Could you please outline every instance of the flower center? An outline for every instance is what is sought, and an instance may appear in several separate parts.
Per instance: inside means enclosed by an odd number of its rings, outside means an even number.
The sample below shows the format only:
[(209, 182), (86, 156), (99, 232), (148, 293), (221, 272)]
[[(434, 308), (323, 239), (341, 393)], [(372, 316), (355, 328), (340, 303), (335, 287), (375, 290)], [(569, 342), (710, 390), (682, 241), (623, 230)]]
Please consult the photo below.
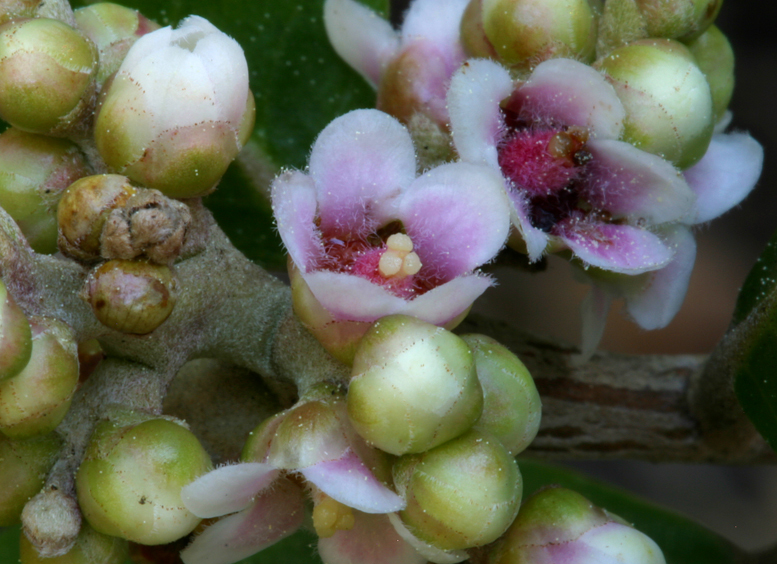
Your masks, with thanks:
[(349, 530), (353, 528), (354, 524), (354, 516), (351, 508), (343, 504), (324, 494), (322, 500), (315, 504), (313, 511), (313, 525), (319, 537), (326, 538), (333, 536), (338, 530)]
[(505, 177), (510, 180), (514, 188), (525, 193), (529, 201), (530, 215), (533, 226), (549, 233), (555, 225), (579, 207), (579, 186), (584, 177), (587, 164), (593, 157), (586, 149), (588, 130), (581, 127), (547, 128), (537, 128), (521, 123), (511, 127), (512, 132), (498, 149), (498, 162)]
[(378, 265), (378, 270), (383, 277), (388, 278), (393, 277), (401, 279), (416, 274), (420, 271), (422, 265), (418, 256), (413, 250), (413, 244), (411, 238), (405, 234), (397, 233), (390, 236), (386, 242), (386, 250), (380, 257)]

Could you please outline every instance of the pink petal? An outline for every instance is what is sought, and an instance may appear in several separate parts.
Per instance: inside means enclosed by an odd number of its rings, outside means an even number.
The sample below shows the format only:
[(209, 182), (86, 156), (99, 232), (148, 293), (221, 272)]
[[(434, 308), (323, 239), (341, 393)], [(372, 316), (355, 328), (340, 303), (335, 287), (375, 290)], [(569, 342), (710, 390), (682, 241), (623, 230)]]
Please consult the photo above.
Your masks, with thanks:
[(614, 89), (605, 79), (602, 74), (585, 64), (569, 59), (550, 59), (539, 64), (525, 83), (520, 86), (508, 102), (508, 107), (534, 122), (539, 122), (587, 127), (594, 137), (600, 139), (618, 139), (622, 131), (625, 111)]
[(612, 295), (594, 283), (589, 293), (584, 299), (581, 305), (582, 321), (582, 333), (581, 352), (579, 356), (575, 358), (576, 363), (583, 363), (588, 361), (593, 355), (600, 342), (603, 335), (612, 300)]
[(329, 39), (334, 49), (345, 61), (365, 78), (375, 89), (380, 81), (382, 71), (399, 49), (399, 36), (392, 28), (390, 23), (362, 4), (353, 0), (326, 0), (324, 7), (324, 22)]
[(377, 110), (354, 110), (332, 121), (320, 134), (314, 144), (309, 161), (309, 171), (316, 184), (321, 223), (320, 228), (325, 234), (349, 236), (369, 231), (393, 218), (392, 197), (397, 195), (415, 179), (416, 164), (414, 148), (407, 130), (394, 118)]
[(426, 322), (441, 326), (446, 325), (467, 310), (479, 296), (495, 283), (491, 277), (480, 274), (466, 274), (433, 289), (409, 302), (400, 313), (416, 317)]
[(627, 225), (588, 223), (570, 218), (556, 225), (554, 230), (578, 258), (588, 265), (619, 273), (630, 274), (638, 274), (663, 267), (668, 264), (674, 252), (664, 244), (659, 237), (648, 231)]
[(414, 548), (415, 550), (429, 561), (435, 564), (455, 564), (463, 561), (468, 558), (468, 554), (462, 550), (458, 550), (446, 551), (435, 547), (416, 537), (409, 531), (396, 513), (390, 513), (388, 518), (398, 535)]
[(596, 208), (607, 211), (617, 217), (627, 217), (634, 223), (643, 219), (654, 225), (678, 220), (687, 217), (695, 201), (695, 196), (679, 171), (661, 157), (641, 150), (628, 143), (614, 140), (593, 140), (586, 145), (593, 157), (588, 166), (588, 179), (584, 196)]
[(218, 468), (202, 476), (181, 489), (181, 498), (187, 509), (197, 516), (203, 518), (209, 518), (224, 515), (245, 509), (259, 492), (267, 487), (278, 476), (278, 470), (269, 464), (259, 463), (242, 463)]
[(279, 480), (275, 487), (262, 493), (251, 506), (240, 512), (220, 520), (207, 528), (180, 554), (184, 564), (231, 564), (254, 554), (281, 540), (296, 531), (304, 520), (304, 501), (303, 494), (299, 487), (286, 480)]
[[(614, 522), (610, 522), (606, 524), (592, 529), (583, 534), (575, 543), (584, 545), (591, 551), (600, 554), (598, 559), (585, 560), (583, 562), (620, 564), (626, 562), (630, 564), (666, 564), (665, 559), (661, 550), (653, 540), (643, 533), (631, 527)], [(575, 560), (575, 564), (581, 561)]]
[(412, 42), (422, 40), (431, 44), (440, 52), (450, 69), (451, 74), (465, 60), (465, 55), (459, 39), (461, 18), (469, 0), (447, 0), (443, 2), (436, 0), (415, 0), (410, 6), (405, 15), (401, 30), (402, 41), (404, 45), (408, 45)]
[(336, 460), (323, 462), (300, 470), (307, 480), (313, 483), (322, 491), (337, 501), (366, 513), (386, 513), (398, 511), (405, 507), (404, 500), (377, 480), (369, 470), (352, 450), (348, 450), (344, 456)]
[(455, 147), (462, 159), (472, 163), (488, 165), (499, 171), (497, 146), (502, 137), (505, 125), (500, 103), (513, 92), (513, 83), (508, 71), (495, 62), (484, 60), (469, 60), (452, 78), (447, 100), (452, 133)]
[(407, 301), (392, 294), (384, 288), (365, 279), (351, 274), (326, 271), (319, 271), (305, 274), (304, 278), (313, 294), (323, 307), (338, 321), (363, 321), (372, 322), (381, 317), (394, 313), (401, 313), (405, 307)]
[(724, 213), (742, 201), (754, 187), (760, 175), (763, 164), (763, 147), (747, 133), (715, 134), (704, 157), (697, 164), (685, 171), (685, 178), (697, 196), (695, 213), (691, 223), (700, 223), (708, 221)]
[(497, 171), (488, 167), (463, 163), (443, 164), (419, 177), (401, 197), (397, 216), (403, 223), (414, 244), (414, 250), (419, 256), (427, 277), (431, 269), (434, 276), (446, 281), (468, 272), (493, 259), (505, 243), (510, 228), (509, 202), (505, 195), (502, 177)]
[(293, 260), (303, 272), (307, 271), (324, 253), (321, 236), (315, 225), (317, 210), (315, 187), (312, 179), (308, 176), (296, 171), (289, 171), (282, 174), (273, 181), (271, 198), (272, 202), (273, 212), (279, 232), (289, 254)]
[(354, 526), (351, 530), (342, 530), (335, 533), (332, 537), (319, 539), (318, 546), (319, 555), (325, 564), (423, 564), (428, 561), (398, 535), (385, 515), (371, 515), (363, 513), (355, 513)]
[(522, 238), (526, 246), (528, 256), (531, 262), (535, 262), (541, 258), (549, 242), (549, 238), (548, 234), (532, 226), (528, 211), (528, 204), (525, 197), (525, 192), (514, 188), (507, 191), (512, 204), (512, 221)]
[(647, 330), (659, 329), (666, 326), (674, 317), (684, 301), (695, 259), (696, 251), (695, 239), (689, 229), (683, 226), (674, 226), (664, 235), (665, 243), (675, 252), (672, 261), (664, 268), (641, 275), (647, 279), (640, 286), (629, 285), (625, 292), (627, 310), (637, 324)]

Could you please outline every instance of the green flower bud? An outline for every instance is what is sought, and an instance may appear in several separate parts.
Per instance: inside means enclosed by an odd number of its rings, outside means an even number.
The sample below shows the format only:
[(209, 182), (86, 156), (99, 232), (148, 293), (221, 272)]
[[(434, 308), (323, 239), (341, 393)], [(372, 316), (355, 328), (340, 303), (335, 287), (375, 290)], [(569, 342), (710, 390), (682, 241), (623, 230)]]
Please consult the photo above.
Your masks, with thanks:
[(732, 96), (735, 82), (734, 75), (734, 53), (728, 40), (718, 27), (712, 25), (699, 37), (687, 45), (694, 57), (699, 67), (704, 74), (710, 87), (712, 98), (714, 119), (715, 123), (720, 120), (726, 112)]
[(83, 523), (75, 544), (67, 553), (51, 558), (41, 556), (23, 533), (20, 539), (20, 564), (123, 564), (127, 561), (128, 553), (128, 542), (122, 539), (101, 534), (97, 532), (87, 524)]
[(687, 41), (697, 38), (714, 22), (722, 5), (723, 0), (636, 0), (645, 22), (647, 31), (651, 37), (676, 39)]
[(0, 483), (5, 484), (0, 490), (0, 526), (11, 526), (19, 523), (23, 508), (28, 501), (42, 489), (46, 476), (55, 462), (61, 445), (60, 439), (54, 433), (41, 436), (24, 440), (12, 440), (0, 435)]
[(539, 491), (526, 500), (514, 522), (491, 551), (487, 564), (572, 564), (583, 560), (648, 564), (665, 564), (665, 560), (659, 547), (648, 537), (630, 526), (621, 518), (593, 505), (589, 500), (573, 491), (559, 487), (550, 487)]
[(682, 169), (692, 166), (705, 154), (713, 133), (713, 111), (710, 87), (692, 55), (685, 46), (675, 41), (660, 39), (648, 39), (637, 41), (613, 51), (605, 58), (597, 62), (598, 67), (606, 73), (607, 79), (614, 87), (626, 111), (623, 139), (641, 149), (661, 156)]
[(587, 0), (482, 0), (482, 24), (486, 37), (498, 55), (499, 60), (508, 65), (527, 70), (546, 59), (560, 57), (572, 58), (585, 62), (592, 62), (595, 56), (596, 34), (596, 16)]
[(78, 501), (85, 518), (94, 529), (104, 534), (121, 537), (138, 543), (152, 545), (168, 543), (188, 535), (201, 520), (188, 511), (181, 500), (181, 488), (212, 468), (210, 458), (194, 435), (180, 422), (160, 418), (126, 424), (127, 420), (109, 421), (98, 424), (76, 475), (76, 486)]
[(384, 451), (397, 455), (422, 452), (460, 435), (472, 427), (481, 414), (483, 403), (482, 391), (478, 381), (472, 354), (464, 341), (445, 329), (404, 315), (392, 315), (378, 320), (364, 336), (356, 353), (347, 398), (348, 413), (355, 429), (367, 442)]
[(56, 208), (62, 193), (71, 183), (88, 174), (86, 162), (76, 145), (68, 141), (25, 132), (15, 128), (11, 128), (0, 134), (0, 205), (17, 223), (34, 250), (38, 252), (51, 254), (57, 252), (57, 231)]
[(406, 499), (407, 507), (398, 514), (406, 526), (416, 537), (440, 549), (447, 550), (465, 549), (493, 542), (510, 526), (518, 511), (522, 493), (522, 480), (517, 464), (498, 440), (483, 432), (472, 430), (464, 435), (423, 453), (403, 456), (394, 465), (394, 479), (398, 492)]
[(0, 279), (0, 382), (17, 375), (29, 362), (32, 349), (31, 331), (27, 318), (8, 292), (4, 283)]
[(0, 24), (19, 19), (26, 18), (33, 18), (36, 14), (38, 5), (40, 4), (41, 0), (0, 0)]
[(496, 59), (498, 58), (497, 53), (489, 41), (483, 26), (483, 0), (470, 0), (463, 14), (460, 26), (460, 39), (465, 51), (469, 56), (474, 57)]
[(541, 399), (531, 376), (522, 362), (506, 348), (493, 339), (484, 335), (469, 334), (461, 337), (471, 349), (475, 360), (477, 373), (484, 395), (483, 413), (474, 428), (488, 432), (499, 440), (512, 456), (521, 452), (533, 441), (539, 429), (541, 414)]
[(24, 369), (15, 376), (0, 383), (0, 431), (9, 437), (22, 438), (47, 433), (53, 430), (66, 414), (78, 382), (79, 373), (77, 347), (72, 331), (65, 323), (54, 319), (36, 317), (30, 320), (32, 339), (32, 350), (30, 359)]
[(177, 298), (176, 282), (169, 267), (142, 261), (110, 260), (91, 272), (86, 282), (82, 297), (89, 303), (97, 319), (107, 327), (125, 333), (143, 335), (152, 332), (168, 318), (174, 308)]
[(108, 77), (117, 71), (130, 47), (141, 36), (160, 27), (136, 10), (108, 2), (101, 2), (75, 10), (74, 15), (76, 25), (96, 45), (99, 55), (99, 68), (96, 79), (99, 84), (103, 84)]
[(45, 18), (37, 18), (6, 23), (0, 26), (0, 117), (22, 130), (45, 134), (63, 134), (75, 125), (90, 108), (94, 92), (94, 77), (97, 67), (97, 54), (93, 45), (77, 31), (61, 21)]

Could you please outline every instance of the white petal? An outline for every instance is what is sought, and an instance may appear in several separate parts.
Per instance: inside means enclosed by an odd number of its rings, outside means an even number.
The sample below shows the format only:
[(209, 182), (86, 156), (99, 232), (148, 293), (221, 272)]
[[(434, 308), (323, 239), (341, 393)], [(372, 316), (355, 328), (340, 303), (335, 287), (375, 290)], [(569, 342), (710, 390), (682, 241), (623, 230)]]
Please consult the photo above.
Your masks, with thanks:
[(278, 476), (278, 470), (269, 464), (261, 463), (242, 463), (218, 468), (202, 476), (181, 489), (181, 498), (187, 509), (199, 517), (208, 518), (224, 515), (245, 509), (259, 492), (268, 486)]

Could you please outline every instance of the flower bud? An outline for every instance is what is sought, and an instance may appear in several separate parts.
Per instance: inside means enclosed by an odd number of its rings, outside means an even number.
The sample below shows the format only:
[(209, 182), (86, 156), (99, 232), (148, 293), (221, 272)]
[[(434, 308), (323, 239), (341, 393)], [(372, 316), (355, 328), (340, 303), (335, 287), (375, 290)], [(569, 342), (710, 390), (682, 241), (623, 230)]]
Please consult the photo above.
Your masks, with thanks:
[(407, 455), (398, 460), (394, 467), (394, 480), (399, 493), (406, 499), (407, 507), (399, 513), (403, 523), (417, 537), (442, 550), (465, 549), (489, 543), (497, 539), (510, 525), (518, 512), (522, 491), (522, 479), (516, 462), (498, 441), (491, 436), (480, 431), (472, 430), (464, 435), (421, 454)]
[(26, 18), (31, 18), (35, 16), (41, 0), (0, 0), (0, 24), (19, 19)]
[(463, 14), (460, 26), (460, 35), (461, 41), (466, 53), (472, 57), (496, 59), (498, 58), (496, 51), (489, 41), (485, 33), (483, 26), (483, 0), (470, 0)]
[(94, 77), (97, 67), (97, 54), (93, 45), (77, 31), (61, 21), (45, 18), (36, 18), (6, 23), (0, 27), (0, 117), (19, 129), (35, 133), (48, 134), (61, 134), (67, 132), (90, 109), (94, 92)]
[(239, 136), (247, 106), (248, 82), (247, 62), (239, 45), (202, 18), (193, 16), (184, 20), (177, 30), (166, 27), (143, 36), (132, 46), (107, 91), (95, 123), (95, 139), (98, 150), (108, 166), (145, 186), (158, 189), (170, 197), (179, 198), (201, 196), (211, 192), (241, 148)]
[(0, 527), (11, 526), (19, 523), (23, 508), (28, 501), (42, 489), (47, 474), (54, 464), (61, 445), (60, 439), (54, 434), (49, 434), (25, 440), (12, 440), (0, 435), (0, 483), (5, 484), (0, 490)]
[(576, 492), (560, 487), (551, 487), (539, 491), (525, 501), (517, 518), (491, 552), (488, 564), (563, 564), (580, 561), (593, 562), (617, 562), (647, 564), (665, 564), (665, 560), (659, 547), (648, 537), (630, 526), (620, 518), (601, 509)]
[(692, 40), (700, 36), (715, 20), (724, 0), (636, 0), (650, 37), (676, 39), (687, 41)]
[(30, 320), (32, 339), (32, 350), (30, 359), (24, 369), (15, 376), (0, 383), (0, 431), (11, 438), (22, 438), (47, 433), (53, 430), (66, 414), (78, 382), (79, 370), (76, 343), (71, 329), (63, 322), (54, 319), (37, 317)]
[(712, 97), (714, 121), (717, 123), (725, 114), (732, 96), (735, 82), (734, 75), (734, 53), (728, 40), (716, 25), (712, 25), (699, 37), (687, 45), (694, 57), (699, 67), (704, 74), (710, 87)]
[(0, 205), (17, 223), (33, 249), (40, 253), (55, 253), (57, 249), (57, 231), (56, 208), (62, 193), (71, 183), (88, 174), (87, 165), (77, 146), (68, 141), (25, 132), (15, 128), (11, 128), (0, 134)]
[(30, 359), (32, 348), (31, 331), (27, 318), (8, 292), (4, 284), (0, 278), (0, 382), (17, 375), (27, 364)]
[(117, 71), (129, 49), (139, 37), (154, 30), (159, 29), (159, 25), (144, 16), (136, 10), (108, 2), (101, 2), (78, 9), (73, 13), (77, 27), (96, 45), (99, 55), (99, 68), (96, 79), (99, 84), (103, 84), (110, 75)]
[(392, 315), (378, 320), (365, 335), (356, 353), (347, 398), (348, 413), (355, 429), (367, 442), (384, 451), (397, 455), (422, 452), (460, 435), (473, 426), (482, 412), (483, 398), (472, 355), (465, 342), (450, 332), (431, 324), (403, 315)]
[(23, 533), (20, 539), (20, 564), (123, 564), (127, 561), (128, 551), (128, 544), (125, 540), (115, 537), (104, 535), (97, 532), (86, 523), (83, 523), (75, 544), (67, 553), (51, 558), (43, 558)]
[(59, 249), (63, 254), (85, 262), (93, 262), (100, 259), (101, 236), (106, 220), (113, 209), (120, 207), (131, 197), (137, 193), (137, 189), (130, 185), (128, 178), (118, 175), (106, 174), (85, 177), (70, 185), (60, 201), (57, 212), (57, 217), (59, 228)]
[(699, 161), (709, 146), (713, 130), (712, 98), (709, 85), (688, 49), (677, 41), (658, 39), (647, 39), (634, 42), (615, 50), (597, 63), (615, 89), (626, 111), (623, 139), (643, 150), (663, 157), (683, 170)]
[(177, 299), (176, 282), (169, 267), (142, 261), (110, 260), (92, 271), (87, 279), (82, 297), (89, 303), (97, 319), (107, 327), (125, 333), (143, 335), (152, 332), (170, 316)]
[(559, 57), (572, 58), (585, 62), (592, 62), (595, 54), (596, 36), (596, 16), (587, 0), (482, 0), (482, 24), (486, 37), (496, 52), (500, 61), (507, 65), (529, 70), (544, 60)]
[(81, 528), (82, 518), (76, 499), (72, 494), (55, 486), (45, 487), (26, 504), (22, 513), (22, 521), (24, 534), (44, 558), (51, 558), (63, 555), (72, 549), (76, 542)]
[(512, 456), (521, 452), (532, 442), (539, 429), (541, 414), (541, 399), (531, 376), (522, 362), (506, 348), (493, 339), (484, 335), (469, 334), (461, 337), (471, 349), (474, 357), (479, 381), (483, 390), (484, 398), (483, 413), (474, 428), (488, 432), (499, 440)]
[(180, 422), (159, 418), (140, 422), (108, 421), (98, 424), (76, 475), (76, 486), (78, 501), (85, 518), (94, 529), (104, 534), (120, 537), (143, 544), (153, 545), (171, 542), (191, 532), (201, 520), (186, 509), (181, 499), (181, 488), (212, 468), (210, 458), (194, 435)]

